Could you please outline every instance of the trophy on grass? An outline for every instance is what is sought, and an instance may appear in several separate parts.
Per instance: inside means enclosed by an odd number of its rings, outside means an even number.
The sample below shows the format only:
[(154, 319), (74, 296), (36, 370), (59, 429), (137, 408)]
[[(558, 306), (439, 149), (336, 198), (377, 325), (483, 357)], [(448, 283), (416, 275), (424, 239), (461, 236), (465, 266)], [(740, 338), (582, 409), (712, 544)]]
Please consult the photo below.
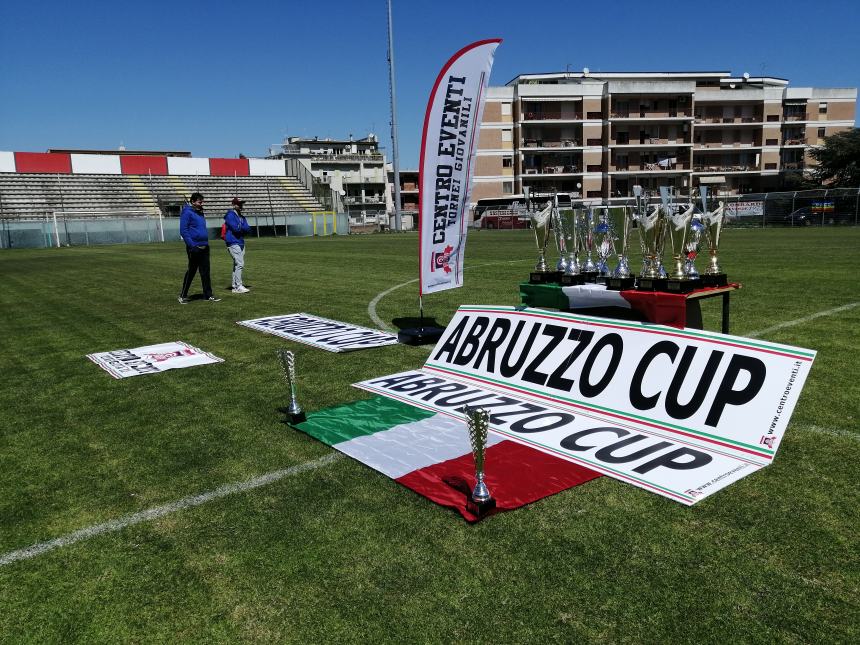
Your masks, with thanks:
[(607, 217), (614, 232), (614, 251), (617, 257), (617, 264), (607, 280), (607, 288), (613, 290), (622, 290), (634, 288), (635, 278), (629, 271), (629, 233), (633, 217), (632, 211), (626, 206), (618, 206), (607, 209)]
[(293, 352), (288, 350), (280, 349), (277, 352), (281, 365), (284, 378), (287, 384), (290, 397), (290, 402), (288, 407), (279, 410), (287, 415), (287, 421), (291, 424), (301, 423), (306, 420), (305, 414), (297, 402), (296, 393), (295, 357)]
[[(539, 212), (534, 212), (529, 208), (529, 215), (536, 241), (538, 253), (538, 260), (533, 270), (530, 274), (529, 283), (534, 284), (544, 284), (553, 282), (557, 276), (556, 272), (550, 269), (546, 260), (546, 249), (551, 232), (551, 218), (553, 207), (552, 201), (547, 201), (544, 209)], [(528, 189), (524, 189), (528, 204), (529, 194)]]
[(727, 275), (722, 271), (717, 255), (724, 216), (725, 203), (720, 200), (718, 208), (711, 212), (706, 210), (706, 192), (703, 196), (703, 209), (702, 222), (705, 228), (705, 235), (709, 251), (709, 264), (702, 277), (704, 286), (716, 287), (727, 285)]
[[(665, 230), (666, 216), (661, 217), (661, 208), (659, 204), (651, 206), (651, 212), (646, 212), (648, 205), (643, 203), (637, 219), (638, 228), (643, 256), (643, 268), (636, 288), (646, 291), (660, 291), (665, 289), (665, 271), (662, 265), (662, 255), (665, 236)], [(665, 187), (661, 187), (661, 196), (668, 201), (668, 192)]]
[(672, 269), (667, 282), (667, 291), (671, 293), (688, 293), (699, 286), (698, 281), (693, 280), (687, 272), (687, 245), (691, 235), (691, 227), (693, 219), (694, 204), (690, 203), (686, 209), (682, 208), (670, 214), (667, 219), (667, 237), (672, 250), (672, 256), (673, 260)]
[(463, 411), (466, 417), (468, 431), (474, 459), (476, 471), (475, 475), (476, 483), (467, 502), (467, 510), (478, 517), (484, 515), (496, 507), (496, 501), (492, 497), (484, 480), (484, 467), (488, 436), (489, 424), (489, 415), (487, 411), (481, 408), (464, 406)]

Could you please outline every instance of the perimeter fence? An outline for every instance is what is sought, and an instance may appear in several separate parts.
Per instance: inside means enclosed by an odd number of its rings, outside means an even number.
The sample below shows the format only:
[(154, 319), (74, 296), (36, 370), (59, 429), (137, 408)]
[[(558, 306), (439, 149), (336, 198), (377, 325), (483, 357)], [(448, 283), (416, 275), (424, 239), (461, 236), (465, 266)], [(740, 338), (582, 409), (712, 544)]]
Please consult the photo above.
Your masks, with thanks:
[[(725, 226), (755, 228), (793, 226), (860, 226), (860, 188), (845, 188), (744, 194), (727, 196), (711, 192), (708, 202), (709, 211), (714, 209), (719, 201), (725, 202)], [(516, 229), (529, 227), (528, 216), (516, 198), (508, 204), (480, 205), (475, 208), (472, 227), (491, 229)], [(615, 197), (609, 200), (610, 204), (632, 204), (632, 198)], [(607, 202), (599, 200), (586, 200), (596, 204)], [(658, 198), (653, 198), (652, 203), (659, 203)], [(562, 204), (561, 209), (568, 208), (567, 204)]]
[(726, 205), (726, 226), (737, 227), (829, 226), (857, 226), (860, 222), (860, 188), (845, 188), (847, 189), (812, 190), (785, 192), (755, 193), (724, 197), (716, 195), (711, 198), (711, 208), (716, 200), (724, 201)]
[[(160, 210), (124, 211), (49, 211), (16, 216), (5, 214), (0, 218), (0, 249), (17, 248), (38, 248), (180, 241), (179, 218), (163, 216)], [(254, 237), (315, 236), (349, 234), (349, 219), (346, 214), (328, 211), (245, 215), (252, 229), (248, 235)], [(223, 218), (219, 216), (206, 218), (210, 241), (219, 239)]]

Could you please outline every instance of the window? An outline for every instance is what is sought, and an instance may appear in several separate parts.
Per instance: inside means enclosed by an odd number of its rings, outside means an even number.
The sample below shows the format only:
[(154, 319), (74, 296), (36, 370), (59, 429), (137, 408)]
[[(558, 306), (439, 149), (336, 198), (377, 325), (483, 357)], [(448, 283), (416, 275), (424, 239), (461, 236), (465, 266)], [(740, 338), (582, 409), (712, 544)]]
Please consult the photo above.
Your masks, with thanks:
[(824, 102), (823, 102), (819, 104), (819, 114), (826, 114), (827, 112), (828, 107), (828, 103)]
[(503, 157), (502, 162), (502, 167), (505, 168), (512, 168), (513, 166), (513, 158), (511, 157)]
[(502, 183), (502, 193), (505, 194), (513, 194), (513, 182), (511, 181), (505, 181), (503, 182)]
[(510, 129), (503, 129), (502, 132), (502, 142), (511, 142), (512, 140), (512, 130)]
[(825, 128), (818, 128), (818, 138), (820, 139), (825, 137), (826, 136), (826, 132)]
[(501, 114), (504, 115), (511, 115), (511, 107), (512, 107), (510, 103), (502, 103), (501, 106)]

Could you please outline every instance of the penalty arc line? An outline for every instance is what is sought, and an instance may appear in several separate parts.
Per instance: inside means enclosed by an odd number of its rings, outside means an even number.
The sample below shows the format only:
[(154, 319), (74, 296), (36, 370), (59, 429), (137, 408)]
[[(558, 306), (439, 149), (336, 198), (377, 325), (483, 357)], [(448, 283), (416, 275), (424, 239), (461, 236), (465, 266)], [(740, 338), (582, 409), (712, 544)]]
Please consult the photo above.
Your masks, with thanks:
[(118, 531), (130, 526), (154, 520), (185, 509), (196, 507), (233, 494), (247, 491), (271, 484), (285, 478), (320, 468), (342, 458), (340, 453), (333, 452), (318, 459), (268, 473), (243, 482), (227, 484), (211, 491), (186, 497), (170, 503), (85, 528), (55, 539), (34, 544), (25, 548), (0, 555), (0, 567), (38, 556), (55, 549), (68, 546), (102, 534)]
[[(368, 314), (372, 321), (382, 330), (388, 332), (395, 332), (398, 331), (386, 323), (378, 316), (376, 309), (379, 302), (387, 295), (401, 288), (418, 282), (418, 277), (392, 287), (378, 294), (372, 299), (368, 305)], [(464, 267), (464, 271), (471, 269), (488, 266), (503, 264), (510, 264), (529, 261), (527, 260), (510, 260), (508, 261), (494, 262)]]

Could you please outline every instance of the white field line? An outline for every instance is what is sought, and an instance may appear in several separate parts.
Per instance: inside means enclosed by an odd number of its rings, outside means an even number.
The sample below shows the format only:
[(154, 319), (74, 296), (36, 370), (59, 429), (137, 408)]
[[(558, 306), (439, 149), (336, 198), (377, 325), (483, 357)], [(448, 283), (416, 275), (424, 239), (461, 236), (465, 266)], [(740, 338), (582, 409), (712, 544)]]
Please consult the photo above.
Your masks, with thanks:
[(770, 327), (745, 334), (746, 337), (754, 338), (762, 336), (781, 329), (794, 326), (805, 323), (820, 317), (829, 316), (849, 310), (859, 305), (860, 302), (854, 302), (835, 308), (818, 312), (804, 317), (793, 320), (780, 323)]
[(220, 498), (268, 485), (284, 478), (320, 468), (342, 457), (341, 453), (333, 452), (318, 459), (268, 473), (243, 482), (227, 484), (208, 492), (183, 498), (170, 503), (82, 529), (52, 540), (34, 544), (25, 548), (0, 555), (0, 567), (19, 561), (35, 557), (52, 550), (63, 547), (106, 533), (118, 531), (130, 526), (160, 518), (178, 511), (199, 506)]
[(835, 438), (846, 439), (855, 442), (860, 442), (860, 433), (854, 432), (839, 428), (828, 428), (815, 425), (802, 425), (792, 429), (793, 430), (803, 432), (808, 432), (830, 436)]
[[(378, 316), (376, 308), (381, 299), (394, 291), (411, 284), (419, 282), (417, 278), (396, 285), (378, 294), (370, 301), (368, 308), (368, 314), (372, 321), (382, 330), (388, 332), (395, 332), (398, 331), (386, 323)], [(529, 260), (512, 260), (510, 261), (493, 262), (463, 267), (464, 271), (470, 269), (501, 264), (510, 264), (528, 261)]]

